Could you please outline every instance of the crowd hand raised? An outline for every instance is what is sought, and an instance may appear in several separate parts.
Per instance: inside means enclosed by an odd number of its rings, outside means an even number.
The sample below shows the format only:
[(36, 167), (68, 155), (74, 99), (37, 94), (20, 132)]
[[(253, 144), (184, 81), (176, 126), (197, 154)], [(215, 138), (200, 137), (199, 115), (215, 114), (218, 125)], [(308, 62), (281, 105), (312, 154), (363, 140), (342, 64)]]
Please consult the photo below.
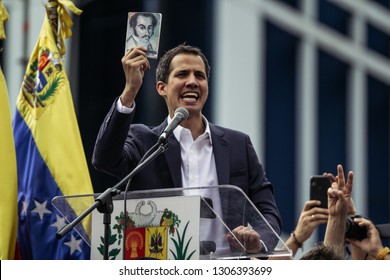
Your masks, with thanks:
[[(248, 226), (247, 227), (243, 226), (239, 226), (232, 230), (232, 233), (227, 234), (227, 239), (231, 246), (232, 246), (240, 251), (245, 251), (249, 253), (257, 253), (261, 251), (262, 249), (262, 245), (260, 241), (260, 237), (259, 233), (252, 229), (252, 227)], [(239, 244), (241, 243), (245, 248), (244, 248)]]
[(333, 182), (332, 187), (328, 189), (328, 202), (329, 218), (328, 223), (326, 229), (324, 240), (324, 245), (333, 247), (335, 251), (338, 255), (343, 256), (345, 248), (344, 246), (345, 240), (346, 221), (347, 217), (348, 205), (348, 201), (342, 190), (343, 186), (342, 181), (338, 181), (341, 183)]
[(319, 206), (321, 202), (317, 200), (310, 200), (305, 202), (305, 204), (301, 212), (298, 222), (294, 231), (296, 238), (301, 243), (305, 242), (310, 237), (317, 226), (321, 224), (326, 224), (328, 220), (328, 209), (315, 206)]
[(328, 189), (328, 205), (329, 215), (332, 216), (347, 216), (349, 204), (348, 201), (348, 197), (346, 197), (343, 191), (343, 187), (341, 182), (341, 184), (334, 182), (333, 181), (331, 188)]
[(348, 210), (347, 215), (352, 215), (356, 214), (356, 209), (352, 198), (353, 180), (353, 172), (351, 171), (348, 172), (348, 177), (346, 183), (345, 181), (345, 177), (342, 165), (339, 164), (337, 167), (337, 172), (338, 172), (337, 176), (335, 176), (331, 173), (323, 173), (323, 175), (328, 176), (333, 184), (335, 181), (341, 187), (339, 187), (343, 192), (348, 202)]
[(121, 58), (122, 65), (126, 80), (125, 87), (121, 96), (121, 101), (124, 106), (131, 107), (140, 88), (142, 84), (145, 71), (150, 68), (149, 62), (146, 56), (147, 49), (143, 47), (136, 47), (131, 49)]
[(352, 245), (357, 247), (368, 254), (371, 258), (375, 259), (375, 258), (379, 252), (383, 249), (383, 245), (378, 231), (373, 222), (367, 219), (363, 218), (355, 218), (354, 221), (355, 222), (361, 227), (366, 227), (367, 229), (367, 238), (366, 238), (362, 240), (348, 239), (348, 240)]

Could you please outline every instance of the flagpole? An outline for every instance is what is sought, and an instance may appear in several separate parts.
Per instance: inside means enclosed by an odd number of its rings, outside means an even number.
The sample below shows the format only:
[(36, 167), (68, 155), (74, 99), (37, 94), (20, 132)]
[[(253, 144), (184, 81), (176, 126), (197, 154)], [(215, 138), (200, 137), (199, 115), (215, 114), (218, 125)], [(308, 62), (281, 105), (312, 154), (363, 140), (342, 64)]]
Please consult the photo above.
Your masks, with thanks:
[(23, 32), (22, 43), (23, 51), (22, 55), (23, 55), (20, 61), (23, 67), (23, 69), (26, 69), (29, 61), (29, 53), (28, 45), (30, 30), (30, 24), (29, 15), (30, 5), (29, 0), (24, 0), (23, 3)]

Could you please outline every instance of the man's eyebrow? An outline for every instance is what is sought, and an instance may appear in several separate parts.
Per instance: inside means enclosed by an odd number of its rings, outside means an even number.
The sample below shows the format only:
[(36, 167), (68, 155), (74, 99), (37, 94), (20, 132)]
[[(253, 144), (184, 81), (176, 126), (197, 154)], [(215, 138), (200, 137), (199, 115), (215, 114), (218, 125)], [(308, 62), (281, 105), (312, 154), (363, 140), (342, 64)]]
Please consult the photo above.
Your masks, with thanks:
[[(175, 71), (176, 75), (177, 73), (181, 74), (179, 73), (185, 73), (190, 72), (193, 70), (185, 69), (180, 69)], [(206, 75), (206, 72), (202, 70), (196, 70), (192, 71), (196, 74), (199, 74)]]

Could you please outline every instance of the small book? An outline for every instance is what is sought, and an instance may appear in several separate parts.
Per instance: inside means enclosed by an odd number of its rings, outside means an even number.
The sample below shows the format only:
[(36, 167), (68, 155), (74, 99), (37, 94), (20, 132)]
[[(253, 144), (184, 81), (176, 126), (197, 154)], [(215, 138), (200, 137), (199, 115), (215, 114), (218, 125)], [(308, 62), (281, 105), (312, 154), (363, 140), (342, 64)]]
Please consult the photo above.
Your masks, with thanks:
[(157, 59), (160, 37), (162, 14), (158, 13), (142, 12), (129, 12), (128, 15), (126, 36), (125, 53), (134, 47), (139, 46), (144, 46), (148, 50), (147, 57)]

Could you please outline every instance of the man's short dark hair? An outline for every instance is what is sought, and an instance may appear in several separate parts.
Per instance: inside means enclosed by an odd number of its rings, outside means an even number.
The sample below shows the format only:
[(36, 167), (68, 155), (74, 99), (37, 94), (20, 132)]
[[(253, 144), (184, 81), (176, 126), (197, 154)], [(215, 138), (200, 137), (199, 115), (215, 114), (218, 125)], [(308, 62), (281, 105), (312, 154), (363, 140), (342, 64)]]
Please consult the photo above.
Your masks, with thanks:
[(153, 32), (157, 24), (157, 19), (153, 13), (138, 12), (136, 13), (130, 17), (129, 25), (131, 26), (134, 30), (137, 24), (138, 18), (139, 16), (148, 17), (152, 19)]
[(199, 48), (184, 44), (181, 44), (174, 48), (169, 50), (160, 58), (156, 71), (156, 83), (160, 81), (167, 83), (170, 72), (170, 67), (172, 59), (176, 56), (183, 53), (186, 54), (190, 54), (200, 56), (204, 63), (207, 79), (209, 79), (210, 71), (210, 67), (208, 61), (206, 57)]
[(340, 256), (333, 247), (321, 245), (314, 248), (305, 254), (299, 259), (302, 260), (344, 260), (343, 256)]

